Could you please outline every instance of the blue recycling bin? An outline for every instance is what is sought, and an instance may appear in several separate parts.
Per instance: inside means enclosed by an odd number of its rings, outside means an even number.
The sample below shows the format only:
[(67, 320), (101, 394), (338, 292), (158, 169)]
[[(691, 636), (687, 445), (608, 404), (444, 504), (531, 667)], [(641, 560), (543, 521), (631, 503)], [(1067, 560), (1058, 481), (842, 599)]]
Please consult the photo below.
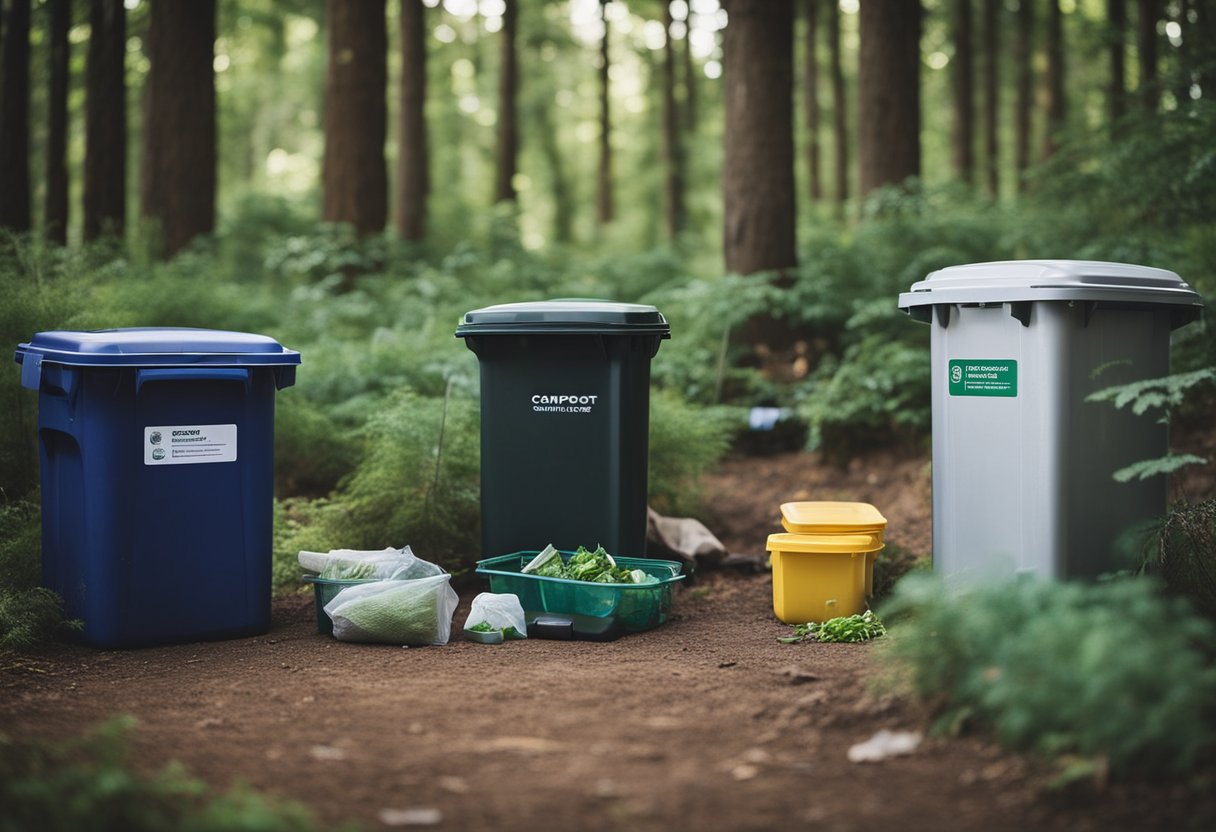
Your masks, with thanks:
[(270, 622), (273, 489), (274, 396), (277, 390), (293, 385), (300, 356), (269, 337), (244, 333), (182, 328), (136, 328), (95, 331), (43, 331), (16, 349), (24, 387), (39, 390), (38, 421), (42, 508), (42, 584), (63, 596), (66, 617), (83, 619), (85, 640), (100, 647), (127, 647), (254, 635), (268, 631)]

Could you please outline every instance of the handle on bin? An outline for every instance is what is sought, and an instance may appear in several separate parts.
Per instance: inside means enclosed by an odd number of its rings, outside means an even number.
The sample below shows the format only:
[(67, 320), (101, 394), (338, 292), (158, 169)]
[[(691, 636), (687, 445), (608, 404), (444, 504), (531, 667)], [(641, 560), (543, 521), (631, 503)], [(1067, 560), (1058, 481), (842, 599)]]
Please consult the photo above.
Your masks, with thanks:
[(574, 623), (572, 618), (554, 615), (538, 615), (533, 621), (529, 622), (527, 628), (529, 637), (562, 640), (572, 640), (574, 636)]
[(136, 375), (136, 393), (140, 392), (143, 385), (147, 383), (169, 381), (231, 381), (243, 383), (247, 393), (250, 386), (250, 371), (246, 368), (186, 367), (181, 368), (149, 369), (138, 369)]

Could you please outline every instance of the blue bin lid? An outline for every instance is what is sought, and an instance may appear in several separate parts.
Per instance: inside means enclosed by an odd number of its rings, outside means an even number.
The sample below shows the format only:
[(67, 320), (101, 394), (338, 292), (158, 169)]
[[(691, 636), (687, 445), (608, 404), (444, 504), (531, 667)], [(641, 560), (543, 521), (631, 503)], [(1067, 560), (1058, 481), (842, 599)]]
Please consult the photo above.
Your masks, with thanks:
[(457, 337), (488, 334), (653, 334), (663, 338), (670, 338), (670, 327), (663, 315), (652, 305), (585, 299), (559, 299), (546, 301), (500, 304), (468, 312), (455, 332)]
[(120, 367), (210, 366), (267, 366), (300, 365), (300, 352), (287, 349), (268, 336), (247, 333), (193, 328), (146, 327), (87, 331), (62, 330), (39, 332), (27, 343), (18, 344), (15, 356), (16, 363), (23, 364), (26, 356), (37, 357), (37, 364), (50, 363), (73, 366)]

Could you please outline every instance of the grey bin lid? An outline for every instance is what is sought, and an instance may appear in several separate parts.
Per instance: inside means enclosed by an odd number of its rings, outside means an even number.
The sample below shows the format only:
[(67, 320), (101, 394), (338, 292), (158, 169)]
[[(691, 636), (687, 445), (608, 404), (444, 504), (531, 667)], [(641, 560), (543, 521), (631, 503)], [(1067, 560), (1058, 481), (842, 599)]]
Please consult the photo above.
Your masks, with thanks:
[(501, 304), (467, 312), (455, 333), (457, 337), (491, 334), (652, 334), (664, 339), (670, 337), (670, 327), (663, 315), (651, 305), (584, 299), (559, 299), (547, 301)]
[(972, 305), (1042, 301), (1073, 301), (1135, 305), (1164, 305), (1188, 307), (1181, 323), (1194, 319), (1204, 304), (1200, 296), (1174, 272), (1145, 266), (1095, 261), (1051, 260), (1024, 260), (995, 262), (953, 266), (933, 272), (899, 296), (899, 308), (918, 319), (928, 321), (932, 306), (950, 304)]

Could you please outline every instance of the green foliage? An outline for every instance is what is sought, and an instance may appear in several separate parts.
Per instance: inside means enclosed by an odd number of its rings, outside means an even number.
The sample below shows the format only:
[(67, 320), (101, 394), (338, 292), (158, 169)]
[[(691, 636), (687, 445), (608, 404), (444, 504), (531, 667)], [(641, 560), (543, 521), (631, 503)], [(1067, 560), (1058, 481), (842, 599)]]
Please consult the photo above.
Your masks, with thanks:
[(131, 767), (126, 737), (134, 720), (120, 717), (110, 720), (82, 738), (64, 742), (18, 741), (0, 735), (0, 818), (0, 832), (19, 832), (35, 829), (45, 832), (72, 832), (83, 829), (116, 829), (138, 832), (304, 832), (317, 828), (306, 809), (298, 804), (265, 798), (244, 785), (218, 794), (174, 764), (151, 776), (140, 776)]
[[(1151, 410), (1162, 409), (1165, 418), (1182, 404), (1188, 395), (1192, 395), (1196, 387), (1216, 379), (1216, 368), (1209, 368), (1174, 374), (1161, 378), (1143, 380), (1105, 388), (1088, 396), (1085, 401), (1111, 402), (1118, 410), (1128, 406), (1135, 415), (1142, 416)], [(1116, 471), (1113, 476), (1116, 481), (1124, 483), (1172, 473), (1188, 465), (1205, 464), (1209, 461), (1193, 454), (1168, 453), (1165, 457), (1139, 461)]]
[(887, 541), (875, 560), (873, 572), (873, 598), (879, 600), (887, 598), (904, 575), (914, 571), (925, 571), (931, 567), (931, 557), (916, 554), (894, 543)]
[(892, 629), (883, 658), (894, 679), (938, 712), (937, 729), (957, 729), (970, 722), (991, 729), (1002, 744), (1055, 758), (1082, 757), (1110, 770), (1113, 775), (1186, 773), (1216, 736), (1211, 704), (1216, 693), (1216, 671), (1203, 651), (1211, 649), (1216, 632), (1183, 603), (1162, 596), (1154, 582), (1144, 579), (1122, 579), (1094, 585), (1049, 583), (1029, 579), (952, 591), (938, 576), (918, 575), (902, 579), (892, 600), (879, 610)]
[(323, 551), (336, 548), (372, 549), (409, 544), (420, 556), (455, 571), (479, 550), (479, 458), (477, 410), (471, 400), (456, 393), (440, 399), (427, 399), (407, 390), (393, 394), (371, 414), (361, 432), (365, 452), (357, 468), (332, 499), (293, 503), (295, 531), (279, 537), (275, 559), (291, 563), (300, 549)]
[(826, 643), (862, 643), (885, 635), (887, 631), (883, 623), (869, 609), (863, 613), (829, 619), (821, 623), (811, 622), (794, 626), (794, 635), (778, 638), (779, 643), (790, 644), (811, 640)]
[(1147, 564), (1150, 570), (1163, 578), (1171, 591), (1189, 599), (1196, 609), (1216, 622), (1216, 498), (1193, 504), (1186, 504), (1176, 507), (1169, 512), (1160, 528), (1157, 551)]
[(1119, 409), (1129, 406), (1134, 414), (1141, 415), (1152, 409), (1171, 409), (1181, 404), (1188, 393), (1196, 386), (1216, 379), (1216, 368), (1206, 368), (1198, 370), (1174, 374), (1161, 378), (1149, 379), (1105, 388), (1088, 396), (1085, 401), (1110, 402)]
[(0, 648), (21, 648), (40, 642), (65, 629), (76, 628), (77, 622), (63, 622), (62, 601), (56, 594), (39, 586), (40, 542), (40, 516), (37, 504), (26, 500), (0, 504)]
[(727, 408), (703, 408), (690, 405), (673, 393), (665, 391), (652, 394), (649, 441), (649, 502), (661, 515), (688, 516), (700, 514), (700, 477), (726, 454), (736, 419)]

